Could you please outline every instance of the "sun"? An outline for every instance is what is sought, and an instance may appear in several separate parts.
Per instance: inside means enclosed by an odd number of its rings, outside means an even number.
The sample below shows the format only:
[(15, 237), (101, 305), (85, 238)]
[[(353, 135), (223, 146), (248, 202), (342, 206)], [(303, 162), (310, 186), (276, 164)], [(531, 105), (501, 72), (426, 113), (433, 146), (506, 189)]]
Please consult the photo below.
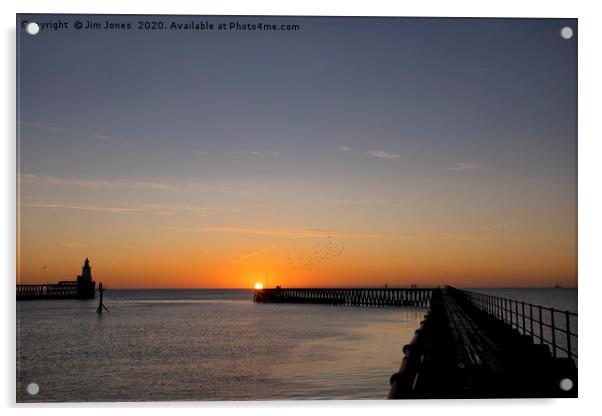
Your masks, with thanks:
[(263, 288), (263, 284), (261, 282), (257, 282), (254, 287), (255, 290), (262, 290)]

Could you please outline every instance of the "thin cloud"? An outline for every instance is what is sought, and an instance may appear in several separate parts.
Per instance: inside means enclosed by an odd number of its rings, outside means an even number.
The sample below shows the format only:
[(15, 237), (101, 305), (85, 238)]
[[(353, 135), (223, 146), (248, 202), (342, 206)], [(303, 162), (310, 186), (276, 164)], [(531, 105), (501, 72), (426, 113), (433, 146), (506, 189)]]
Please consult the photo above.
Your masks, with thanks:
[(97, 139), (105, 141), (111, 141), (115, 139), (110, 136), (105, 135), (96, 133), (77, 132), (71, 131), (65, 128), (46, 124), (39, 122), (26, 122), (20, 121), (19, 123), (20, 125), (29, 126), (40, 129), (45, 130), (56, 133), (63, 133), (76, 134), (80, 137), (84, 137), (88, 136)]
[(165, 227), (161, 230), (168, 231), (184, 231), (206, 233), (223, 233), (246, 234), (262, 236), (269, 236), (291, 238), (322, 238), (327, 237), (356, 239), (354, 238), (375, 239), (418, 240), (441, 240), (464, 241), (511, 241), (532, 240), (536, 241), (554, 239), (563, 240), (570, 237), (562, 236), (552, 237), (548, 236), (528, 235), (503, 235), (459, 233), (445, 234), (397, 234), (375, 233), (352, 232), (324, 229), (268, 228), (264, 229), (260, 228), (242, 227), (211, 227), (183, 228)]
[(119, 214), (124, 213), (146, 213), (150, 214), (171, 216), (180, 211), (197, 211), (202, 213), (200, 215), (204, 217), (211, 213), (226, 211), (225, 208), (210, 206), (190, 206), (174, 205), (152, 204), (126, 204), (126, 206), (112, 206), (68, 203), (56, 202), (27, 202), (22, 204), (23, 207), (43, 209), (61, 209), (104, 212)]
[(207, 205), (200, 206), (190, 205), (166, 204), (137, 204), (135, 205), (143, 208), (154, 209), (160, 209), (178, 211), (197, 211), (214, 212), (218, 212), (233, 211), (222, 207)]
[(363, 206), (369, 206), (378, 205), (383, 203), (383, 200), (358, 200), (336, 199), (328, 199), (324, 202), (340, 205)]
[(234, 154), (244, 154), (261, 155), (276, 156), (280, 156), (281, 153), (276, 151), (269, 151), (249, 150), (245, 151), (237, 150), (232, 150), (231, 153)]
[(269, 247), (262, 249), (258, 250), (242, 256), (238, 259), (240, 260), (243, 260), (254, 257), (263, 253), (274, 247), (272, 246), (273, 247)]
[(514, 225), (518, 223), (518, 221), (509, 221), (505, 222), (492, 225), (490, 228), (491, 229), (496, 229), (508, 227)]
[(342, 146), (338, 148), (341, 150), (346, 151), (351, 151), (351, 148), (347, 146)]
[(46, 130), (53, 132), (62, 133), (66, 131), (64, 128), (54, 126), (39, 122), (26, 122), (20, 121), (19, 124), (23, 125), (30, 126), (41, 129)]
[(371, 150), (373, 151), (369, 151), (366, 153), (377, 158), (392, 159), (399, 159), (401, 155), (394, 153), (389, 153), (385, 151), (381, 150)]
[[(497, 232), (494, 230), (510, 227), (520, 222), (521, 221), (515, 220), (507, 221), (485, 226), (472, 229), (472, 230), (448, 234), (449, 237), (460, 239), (473, 239), (474, 236), (479, 236), (483, 233), (486, 233), (490, 231)], [(491, 236), (489, 237), (498, 237), (489, 239), (508, 239), (506, 238), (499, 238), (499, 235)]]
[(92, 134), (93, 137), (98, 139), (106, 141), (110, 141), (114, 139), (112, 137), (100, 134)]
[(226, 233), (247, 234), (273, 236), (296, 237), (305, 237), (328, 236), (333, 230), (305, 229), (288, 229), (284, 228), (280, 229), (266, 229), (256, 228), (234, 227), (201, 227), (199, 228), (192, 228), (191, 231), (207, 233)]
[(82, 205), (75, 205), (52, 203), (28, 203), (23, 205), (23, 206), (31, 208), (63, 209), (67, 209), (89, 211), (95, 211), (116, 213), (137, 212), (141, 212), (145, 209), (137, 208), (114, 207), (106, 206)]
[[(279, 156), (280, 154), (280, 152), (272, 151), (259, 151), (253, 150), (255, 151), (249, 151), (248, 153), (255, 155), (264, 155), (275, 156)], [(237, 152), (235, 153), (239, 153), (241, 152)]]
[(62, 244), (62, 247), (67, 248), (78, 248), (82, 247), (82, 244), (79, 242), (69, 242)]
[(66, 186), (81, 187), (91, 189), (153, 189), (158, 190), (165, 189), (198, 188), (204, 190), (211, 190), (230, 189), (227, 187), (211, 185), (195, 182), (174, 181), (160, 180), (145, 181), (131, 180), (97, 180), (73, 178), (63, 178), (46, 175), (28, 174), (21, 174), (17, 177), (21, 183), (34, 183), (43, 185)]
[(457, 162), (447, 168), (448, 171), (468, 171), (477, 170), (481, 168), (482, 167), (476, 164), (463, 162)]

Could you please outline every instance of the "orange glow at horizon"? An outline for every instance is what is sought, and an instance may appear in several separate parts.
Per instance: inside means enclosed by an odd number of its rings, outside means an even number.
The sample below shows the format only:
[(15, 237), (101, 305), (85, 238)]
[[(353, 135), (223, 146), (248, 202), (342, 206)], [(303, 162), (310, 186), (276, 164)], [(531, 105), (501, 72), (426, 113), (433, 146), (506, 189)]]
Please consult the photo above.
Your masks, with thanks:
[[(545, 195), (550, 201), (560, 195), (555, 184), (548, 189), (538, 182), (537, 187), (524, 189), (516, 196), (523, 182), (506, 185), (514, 198), (496, 194), (506, 188), (489, 186), (493, 179), (476, 187), (482, 196), (478, 206), (470, 199), (475, 185), (466, 179), (467, 194), (460, 200), (457, 188), (436, 188), (432, 193), (412, 195), (410, 186), (398, 201), (357, 203), (353, 200), (333, 203), (319, 199), (321, 183), (274, 184), (265, 199), (256, 196), (252, 205), (248, 196), (213, 196), (215, 202), (180, 202), (194, 194), (185, 189), (121, 190), (119, 186), (86, 190), (91, 196), (104, 195), (112, 200), (103, 205), (87, 203), (42, 203), (26, 199), (19, 206), (17, 283), (53, 283), (63, 280), (73, 280), (80, 273), (84, 257), (90, 257), (93, 279), (115, 288), (253, 288), (256, 282), (263, 282), (265, 287), (361, 287), (453, 285), (463, 287), (571, 287), (577, 286), (576, 213), (572, 199), (564, 196), (542, 209), (541, 200)], [(23, 194), (42, 195), (55, 189), (73, 193), (72, 198), (83, 198), (86, 192), (70, 183), (26, 183), (21, 185)], [(147, 202), (127, 205), (114, 201), (143, 199), (162, 197), (164, 204)], [(396, 189), (399, 184), (388, 185), (387, 189)], [(481, 181), (482, 175), (470, 180)]]
[(47, 246), (23, 245), (19, 253), (18, 283), (51, 283), (62, 280), (70, 280), (80, 273), (83, 259), (90, 256), (93, 278), (114, 288), (255, 288), (267, 274), (272, 286), (295, 287), (357, 287), (408, 286), (415, 283), (420, 286), (448, 284), (467, 287), (550, 287), (557, 283), (564, 287), (576, 287), (576, 254), (572, 249), (574, 242), (572, 238), (549, 238), (544, 240), (517, 236), (475, 239), (417, 238), (408, 239), (318, 236), (299, 238), (280, 236), (179, 233), (164, 231), (138, 241), (138, 247), (124, 239), (116, 250), (111, 246), (89, 247), (83, 244), (68, 248), (59, 244)]

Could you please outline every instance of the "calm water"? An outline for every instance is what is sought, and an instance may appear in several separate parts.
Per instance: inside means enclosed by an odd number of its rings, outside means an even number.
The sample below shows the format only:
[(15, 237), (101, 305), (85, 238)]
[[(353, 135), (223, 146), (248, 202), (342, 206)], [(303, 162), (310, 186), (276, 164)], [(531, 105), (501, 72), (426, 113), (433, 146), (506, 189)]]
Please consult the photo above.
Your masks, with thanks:
[[(175, 291), (113, 291), (105, 294), (110, 313), (99, 316), (95, 313), (97, 301), (33, 301), (17, 303), (17, 401), (241, 400), (300, 399), (384, 399), (389, 391), (389, 376), (398, 369), (402, 355), (401, 348), (411, 339), (426, 310), (410, 308), (380, 308), (282, 304), (253, 304), (251, 291), (217, 291), (197, 290)], [(577, 291), (570, 289), (473, 289), (477, 291), (562, 309), (577, 310)], [(40, 384), (40, 394), (30, 397), (25, 391), (29, 382)]]
[[(111, 312), (98, 317), (95, 311), (98, 301), (61, 300), (17, 302), (17, 400), (22, 401), (117, 401), (140, 400), (257, 400), (280, 399), (384, 399), (389, 391), (389, 376), (399, 368), (402, 346), (410, 341), (426, 310), (420, 309), (340, 307), (321, 305), (253, 304), (251, 291), (114, 291), (106, 293), (106, 303)], [(36, 382), (40, 387), (39, 395), (29, 396), (25, 391), (29, 382)]]

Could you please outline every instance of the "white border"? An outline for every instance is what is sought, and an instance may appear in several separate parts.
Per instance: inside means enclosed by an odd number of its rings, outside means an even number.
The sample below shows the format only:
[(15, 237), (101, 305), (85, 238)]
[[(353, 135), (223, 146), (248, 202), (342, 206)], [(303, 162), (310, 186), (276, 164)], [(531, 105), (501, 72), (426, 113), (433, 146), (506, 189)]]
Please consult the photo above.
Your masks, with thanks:
[(81, 13), (283, 15), (396, 16), (579, 17), (579, 234), (580, 390), (579, 400), (503, 400), (380, 402), (368, 401), (326, 402), (182, 403), (113, 404), (87, 404), (83, 410), (76, 405), (21, 407), (26, 414), (42, 411), (46, 414), (95, 414), (142, 412), (146, 414), (164, 414), (171, 407), (179, 414), (218, 413), (242, 411), (251, 415), (271, 415), (343, 412), (352, 415), (364, 415), (372, 409), (384, 412), (411, 412), (432, 414), (471, 415), (506, 415), (515, 412), (565, 415), (570, 414), (594, 414), (600, 411), (598, 400), (601, 373), (599, 351), (602, 346), (602, 337), (599, 332), (602, 289), (601, 247), (597, 241), (602, 232), (600, 217), (602, 210), (600, 163), (602, 135), (600, 129), (602, 56), (601, 15), (594, 1), (549, 0), (545, 1), (508, 0), (504, 1), (446, 1), (390, 2), (371, 0), (363, 2), (349, 1), (306, 0), (289, 3), (278, 1), (228, 1), (194, 2), (182, 0), (131, 2), (112, 0), (77, 2), (64, 0), (44, 1), (21, 1), (12, 3), (0, 2), (3, 31), (2, 76), (4, 98), (1, 102), (4, 131), (1, 153), (2, 196), (1, 213), (3, 236), (0, 242), (0, 263), (4, 272), (1, 278), (0, 296), (2, 308), (2, 374), (0, 378), (0, 403), (14, 413), (15, 355), (15, 311), (14, 307), (15, 249), (15, 13)]

